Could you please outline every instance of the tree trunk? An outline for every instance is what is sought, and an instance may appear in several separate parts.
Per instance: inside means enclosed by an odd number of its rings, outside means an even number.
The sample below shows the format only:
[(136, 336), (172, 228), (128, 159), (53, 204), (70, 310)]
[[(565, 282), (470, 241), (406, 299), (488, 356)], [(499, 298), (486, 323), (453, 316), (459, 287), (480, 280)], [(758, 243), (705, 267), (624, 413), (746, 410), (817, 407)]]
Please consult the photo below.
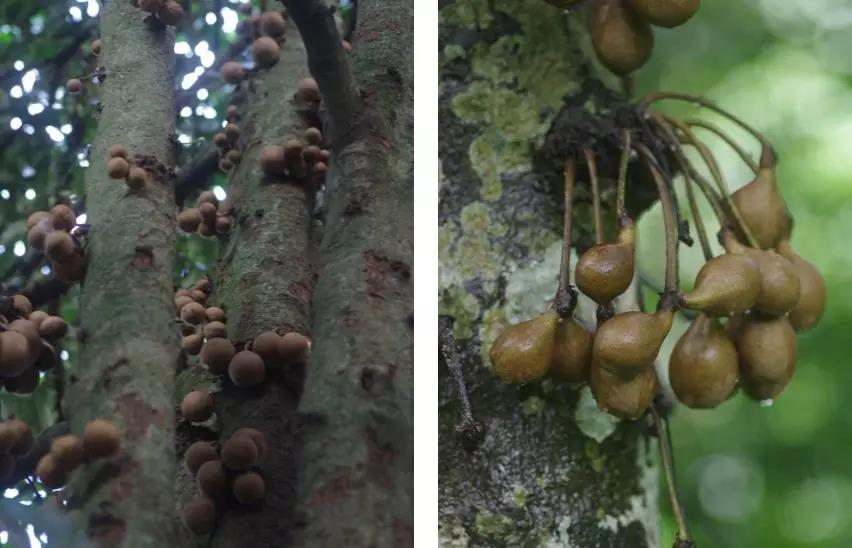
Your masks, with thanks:
[[(587, 129), (586, 122), (603, 116), (625, 103), (593, 61), (584, 9), (568, 14), (540, 0), (460, 0), (442, 3), (440, 39), (441, 57), (440, 135), (441, 179), (440, 224), (440, 313), (452, 318), (475, 418), (486, 427), (479, 447), (467, 450), (455, 432), (460, 407), (447, 368), (442, 366), (439, 405), (439, 526), (442, 546), (510, 546), (655, 547), (659, 546), (656, 475), (645, 422), (619, 422), (598, 411), (587, 387), (560, 386), (548, 381), (521, 386), (502, 385), (492, 373), (487, 351), (503, 327), (544, 312), (556, 289), (562, 228), (560, 142)], [(589, 190), (581, 179), (575, 210), (575, 238), (583, 247), (590, 244)], [(615, 209), (611, 181), (603, 187), (608, 215)]]
[(332, 165), (326, 185), (325, 223), (319, 257), (320, 271), (312, 302), (314, 344), (299, 411), (307, 421), (301, 456), (299, 502), (305, 516), (305, 526), (299, 533), (298, 545), (332, 547), (412, 546), (413, 540), (413, 313), (412, 271), (413, 203), (413, 12), (412, 0), (360, 0), (357, 4), (357, 26), (349, 59), (358, 93), (350, 94), (348, 68), (336, 31), (322, 47), (331, 50), (332, 69), (342, 59), (343, 79), (321, 72), (323, 61), (306, 23), (322, 23), (323, 2), (286, 2), (307, 43), (310, 66), (329, 110)]
[[(70, 373), (66, 404), (73, 432), (80, 434), (86, 421), (102, 416), (114, 422), (123, 433), (121, 454), (114, 458), (95, 461), (77, 474), (71, 487), (69, 507), (78, 529), (83, 530), (100, 546), (157, 547), (182, 545), (177, 534), (172, 484), (175, 470), (173, 390), (179, 345), (174, 319), (172, 276), (175, 244), (173, 185), (168, 169), (173, 163), (174, 112), (173, 107), (173, 30), (144, 21), (150, 15), (124, 1), (106, 2), (101, 20), (102, 60), (108, 74), (100, 89), (102, 112), (91, 153), (92, 167), (87, 171), (86, 184), (88, 221), (92, 226), (88, 239), (88, 269), (80, 301), (80, 360)], [(110, 179), (106, 174), (107, 148), (122, 143), (148, 172), (149, 180), (145, 188), (131, 191), (123, 181)]]
[[(228, 337), (239, 347), (264, 331), (295, 332), (309, 335), (309, 302), (315, 275), (309, 256), (309, 245), (313, 191), (300, 182), (272, 181), (265, 177), (258, 163), (258, 155), (264, 144), (285, 144), (289, 139), (302, 138), (308, 126), (308, 105), (294, 98), (299, 80), (308, 76), (305, 51), (295, 27), (289, 26), (278, 64), (252, 78), (238, 103), (241, 115), (240, 126), (247, 149), (233, 176), (226, 204), (233, 207), (234, 229), (222, 239), (219, 262), (213, 274), (215, 303), (227, 310)], [(222, 509), (211, 546), (288, 546), (295, 500), (294, 417), (304, 372), (300, 370), (269, 372), (266, 382), (258, 389), (237, 388), (225, 379), (214, 396), (220, 429), (219, 440), (223, 443), (237, 428), (252, 427), (264, 433), (268, 449), (258, 465), (266, 483), (266, 493), (262, 506), (258, 508), (233, 506)], [(199, 388), (182, 383), (181, 391)], [(181, 375), (188, 380), (199, 377)]]

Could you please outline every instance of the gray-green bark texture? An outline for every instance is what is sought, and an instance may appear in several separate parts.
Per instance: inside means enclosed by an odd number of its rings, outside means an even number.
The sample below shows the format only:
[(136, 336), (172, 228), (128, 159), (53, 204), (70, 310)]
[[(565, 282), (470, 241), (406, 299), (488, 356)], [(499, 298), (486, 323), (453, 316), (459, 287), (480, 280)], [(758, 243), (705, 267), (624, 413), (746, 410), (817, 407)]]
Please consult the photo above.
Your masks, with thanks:
[[(440, 229), (440, 313), (452, 318), (475, 418), (485, 425), (485, 436), (475, 449), (466, 449), (455, 432), (460, 409), (447, 367), (441, 363), (439, 407), (439, 537), (443, 547), (655, 547), (659, 545), (656, 475), (646, 422), (618, 422), (597, 410), (588, 388), (557, 385), (548, 380), (523, 386), (502, 385), (492, 373), (487, 351), (501, 329), (544, 311), (555, 293), (561, 244), (562, 221), (560, 140), (576, 142), (583, 125), (606, 116), (625, 102), (614, 81), (594, 62), (587, 27), (587, 5), (569, 14), (541, 0), (453, 0), (440, 3)], [(581, 179), (577, 192), (575, 244), (590, 246), (589, 188)], [(607, 219), (614, 219), (613, 164), (616, 158), (602, 158)]]
[[(272, 179), (265, 177), (257, 161), (259, 152), (264, 145), (285, 143), (288, 139), (303, 138), (308, 127), (309, 105), (294, 98), (298, 81), (308, 75), (304, 47), (293, 25), (287, 29), (280, 59), (273, 67), (254, 73), (236, 95), (243, 141), (247, 146), (242, 160), (234, 172), (225, 207), (233, 209), (233, 228), (229, 235), (220, 236), (220, 259), (211, 276), (214, 288), (211, 301), (226, 310), (228, 335), (238, 348), (265, 331), (298, 332), (309, 336), (309, 303), (315, 275), (309, 256), (309, 244), (313, 190), (303, 182)], [(196, 366), (180, 376), (178, 399), (192, 389), (206, 389), (214, 393), (218, 432), (213, 438), (223, 443), (235, 430), (245, 427), (255, 428), (265, 434), (267, 449), (257, 466), (266, 483), (266, 494), (262, 505), (247, 507), (225, 502), (220, 508), (218, 524), (210, 539), (209, 546), (227, 548), (237, 546), (256, 547), (289, 546), (294, 512), (296, 467), (294, 462), (295, 412), (304, 371), (295, 369), (269, 371), (266, 382), (258, 389), (237, 388), (227, 379), (212, 379)], [(188, 426), (178, 437), (181, 451), (199, 437)], [(187, 495), (196, 489), (184, 469), (182, 483), (190, 483)]]
[[(413, 2), (409, 0), (360, 0), (357, 4), (357, 22), (349, 61), (358, 93), (347, 98), (348, 89), (331, 89), (335, 81), (315, 73), (323, 97), (329, 102), (332, 159), (327, 184), (323, 237), (319, 252), (318, 282), (312, 298), (313, 348), (300, 407), (305, 423), (300, 459), (298, 500), (305, 522), (297, 533), (300, 545), (323, 547), (407, 547), (413, 544), (413, 109)], [(311, 61), (312, 72), (319, 66)]]
[[(173, 99), (173, 30), (144, 21), (148, 15), (127, 0), (106, 2), (101, 18), (102, 61), (108, 75), (99, 89), (102, 107), (86, 180), (87, 214), (91, 229), (88, 238), (88, 267), (80, 302), (80, 354), (78, 364), (69, 374), (69, 384), (64, 405), (72, 421), (72, 432), (80, 434), (86, 421), (100, 417), (113, 421), (122, 433), (122, 451), (114, 458), (94, 461), (76, 473), (69, 492), (69, 507), (77, 529), (85, 531), (97, 546), (156, 547), (179, 546), (172, 484), (175, 470), (173, 391), (179, 344), (175, 327), (172, 280), (175, 235), (173, 187), (168, 168), (172, 165), (174, 124)], [(123, 181), (110, 179), (106, 174), (107, 148), (115, 143), (124, 145), (138, 164), (146, 166), (150, 182), (142, 189), (131, 191)]]

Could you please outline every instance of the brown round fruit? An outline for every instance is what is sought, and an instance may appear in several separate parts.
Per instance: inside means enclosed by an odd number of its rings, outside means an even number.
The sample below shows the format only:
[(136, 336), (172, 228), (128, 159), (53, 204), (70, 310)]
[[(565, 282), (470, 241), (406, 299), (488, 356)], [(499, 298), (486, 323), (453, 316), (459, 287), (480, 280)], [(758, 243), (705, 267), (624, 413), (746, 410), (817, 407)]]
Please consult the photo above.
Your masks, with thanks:
[(266, 12), (261, 15), (260, 24), (262, 32), (267, 35), (274, 38), (279, 38), (285, 33), (286, 25), (285, 20), (280, 13), (269, 11), (271, 12)]
[(181, 5), (174, 0), (168, 0), (157, 10), (157, 16), (160, 21), (167, 25), (176, 26), (180, 24), (184, 16), (184, 11)]
[(129, 171), (126, 181), (126, 184), (133, 189), (141, 189), (148, 183), (148, 175), (145, 169), (138, 167), (132, 167)]
[(20, 333), (12, 331), (0, 332), (0, 377), (15, 377), (24, 372), (31, 363), (31, 356), (29, 343), (26, 337)]
[(69, 79), (66, 84), (66, 88), (69, 94), (79, 94), (83, 88), (83, 84), (81, 80), (77, 79)]
[(281, 338), (275, 331), (267, 331), (258, 335), (253, 342), (253, 351), (260, 356), (268, 367), (272, 367), (278, 365), (280, 361), (278, 350), (278, 345)]
[(227, 330), (226, 326), (223, 322), (217, 321), (213, 321), (206, 323), (203, 327), (203, 334), (206, 339), (223, 338), (227, 338)]
[(228, 339), (221, 338), (207, 340), (202, 348), (201, 355), (202, 361), (207, 365), (211, 372), (218, 374), (225, 374), (228, 370), (229, 364), (234, 357), (236, 352), (234, 346)]
[(39, 310), (34, 310), (27, 318), (34, 323), (37, 328), (39, 328), (42, 322), (49, 317), (49, 314), (43, 311)]
[(649, 23), (639, 17), (624, 4), (623, 0), (602, 0), (597, 3), (592, 30), (592, 44), (601, 63), (617, 75), (628, 75), (644, 65), (650, 57), (654, 46), (654, 33)]
[(189, 471), (195, 475), (204, 463), (218, 459), (218, 453), (216, 449), (211, 443), (204, 441), (197, 441), (190, 445), (184, 453), (184, 461)]
[(15, 455), (22, 455), (28, 453), (34, 444), (34, 435), (28, 424), (19, 419), (11, 419), (5, 423), (7, 428), (11, 433), (12, 442), (9, 451)]
[(204, 191), (199, 194), (196, 203), (196, 207), (198, 207), (202, 204), (206, 202), (213, 203), (211, 204), (218, 205), (218, 200), (215, 195), (212, 191)]
[(226, 83), (231, 84), (239, 84), (246, 76), (245, 70), (239, 63), (232, 61), (228, 61), (222, 65), (221, 69), (220, 69), (222, 76)]
[(307, 357), (308, 351), (310, 347), (310, 339), (299, 333), (295, 332), (290, 332), (281, 337), (278, 342), (278, 354), (284, 362), (296, 364), (301, 364), (305, 362)]
[(199, 354), (203, 345), (204, 341), (202, 336), (197, 334), (192, 334), (183, 337), (182, 342), (182, 348), (187, 354), (191, 355), (195, 355)]
[(187, 296), (181, 296), (174, 299), (175, 303), (176, 310), (179, 314), (183, 307), (190, 303), (195, 302), (191, 297)]
[(298, 81), (297, 97), (305, 101), (312, 102), (317, 102), (321, 100), (319, 88), (314, 78), (305, 78)]
[(188, 323), (195, 325), (200, 324), (206, 320), (205, 307), (201, 304), (197, 302), (192, 302), (185, 305), (180, 312), (181, 319)]
[(214, 135), (213, 140), (214, 144), (219, 148), (225, 148), (228, 144), (228, 139), (225, 133), (219, 132)]
[(203, 221), (209, 224), (214, 223), (217, 215), (217, 208), (215, 204), (208, 202), (200, 204), (198, 210)]
[(27, 242), (29, 246), (42, 251), (44, 248), (47, 232), (45, 225), (39, 224), (28, 230), (27, 235)]
[(69, 472), (78, 467), (83, 461), (85, 457), (82, 440), (78, 437), (73, 435), (64, 435), (55, 439), (51, 445), (50, 452), (58, 466), (65, 472)]
[(216, 519), (215, 503), (207, 497), (195, 497), (185, 503), (182, 509), (181, 518), (185, 526), (192, 532), (197, 535), (201, 535), (209, 533), (213, 529)]
[(85, 452), (88, 458), (109, 457), (116, 453), (120, 447), (121, 435), (117, 427), (109, 421), (102, 419), (96, 419), (87, 423), (84, 429), (82, 438)]
[(121, 157), (113, 157), (108, 160), (107, 165), (107, 173), (111, 179), (124, 179), (130, 174), (130, 165), (128, 161)]
[(28, 230), (32, 228), (43, 221), (50, 218), (50, 214), (45, 211), (37, 211), (29, 215), (27, 219), (26, 225)]
[(251, 504), (263, 499), (265, 495), (265, 484), (263, 478), (258, 474), (254, 472), (248, 472), (238, 476), (234, 481), (233, 486), (233, 493), (237, 501), (242, 504)]
[(55, 230), (60, 230), (71, 231), (74, 227), (76, 223), (76, 217), (73, 210), (68, 206), (64, 204), (58, 204), (52, 208), (50, 213), (52, 226)]
[(51, 454), (47, 454), (40, 459), (36, 468), (36, 474), (48, 489), (57, 489), (65, 485), (67, 481), (67, 473), (60, 468)]
[(199, 490), (202, 494), (214, 499), (221, 499), (227, 494), (229, 487), (229, 480), (226, 472), (221, 460), (209, 460), (201, 465), (197, 471), (196, 478)]
[(209, 321), (213, 321), (226, 322), (226, 316), (225, 312), (222, 308), (218, 307), (208, 307), (206, 310), (206, 314)]
[(58, 263), (65, 263), (70, 261), (77, 252), (75, 244), (70, 234), (62, 230), (56, 230), (47, 235), (44, 245), (46, 255), (52, 261)]
[(202, 219), (199, 209), (195, 208), (191, 208), (180, 212), (177, 216), (177, 223), (179, 228), (186, 233), (191, 233), (196, 232), (202, 220)]
[(213, 397), (206, 391), (198, 390), (194, 390), (185, 395), (180, 405), (181, 414), (188, 420), (192, 422), (202, 422), (207, 420), (212, 416), (214, 409), (214, 404)]
[(39, 332), (41, 336), (51, 342), (62, 338), (68, 333), (68, 324), (64, 319), (58, 316), (50, 316), (42, 321), (39, 327)]
[(223, 464), (231, 471), (240, 472), (247, 470), (257, 463), (258, 455), (258, 450), (253, 440), (247, 436), (232, 436), (222, 447), (221, 455)]
[(320, 145), (322, 141), (322, 134), (319, 128), (311, 127), (306, 130), (305, 135), (305, 139), (309, 144), (314, 145)]
[(114, 144), (109, 147), (108, 152), (110, 158), (120, 157), (121, 158), (128, 159), (129, 153), (126, 147), (122, 145), (118, 144)]
[(230, 378), (234, 384), (239, 387), (250, 387), (259, 385), (264, 382), (266, 374), (266, 370), (263, 359), (257, 354), (253, 352), (244, 350), (236, 354), (228, 365), (228, 373)]
[(257, 429), (246, 427), (235, 430), (231, 435), (231, 437), (245, 436), (251, 439), (255, 444), (258, 450), (258, 458), (262, 457), (265, 452), (266, 452), (267, 446), (264, 434)]
[(231, 221), (229, 217), (225, 216), (220, 216), (222, 217), (218, 217), (215, 224), (216, 232), (220, 234), (226, 234), (230, 232), (231, 226)]
[(267, 37), (260, 37), (253, 43), (252, 50), (252, 56), (256, 63), (261, 67), (268, 67), (276, 63), (280, 56), (280, 48), (278, 44), (273, 38)]

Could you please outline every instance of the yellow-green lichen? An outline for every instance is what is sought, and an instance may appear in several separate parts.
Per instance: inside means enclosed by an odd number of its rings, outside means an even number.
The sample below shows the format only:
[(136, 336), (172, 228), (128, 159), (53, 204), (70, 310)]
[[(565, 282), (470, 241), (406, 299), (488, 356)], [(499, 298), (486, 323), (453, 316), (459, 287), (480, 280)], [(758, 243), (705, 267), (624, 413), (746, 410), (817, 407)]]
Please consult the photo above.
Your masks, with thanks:
[(587, 457), (593, 470), (599, 473), (603, 470), (605, 460), (600, 451), (600, 447), (597, 442), (589, 440), (585, 444), (584, 448), (586, 457)]
[(473, 30), (488, 28), (493, 20), (493, 14), (489, 6), (489, 0), (467, 0), (463, 2), (456, 2), (450, 3), (439, 12), (440, 25), (445, 28), (456, 26)]
[(454, 317), (454, 331), (456, 338), (462, 340), (471, 338), (473, 335), (473, 324), (479, 313), (479, 303), (473, 295), (464, 290), (462, 286), (453, 285), (441, 290), (439, 301), (439, 314)]
[(528, 490), (522, 486), (518, 486), (513, 490), (512, 497), (513, 501), (515, 505), (519, 508), (523, 508), (526, 504), (527, 501), (530, 494)]
[(538, 415), (544, 410), (546, 403), (543, 399), (534, 395), (525, 399), (522, 403), (522, 413), (527, 416)]
[(512, 520), (508, 517), (496, 514), (486, 510), (479, 511), (475, 518), (475, 529), (478, 535), (486, 539), (493, 540), (503, 540), (513, 532), (514, 528)]
[(464, 526), (460, 522), (455, 522), (450, 525), (446, 525), (442, 519), (439, 523), (439, 548), (468, 548), (470, 539)]
[(481, 360), (484, 367), (491, 367), (489, 352), (493, 343), (499, 335), (508, 325), (505, 314), (499, 304), (484, 311), (479, 329), (478, 337), (481, 342)]

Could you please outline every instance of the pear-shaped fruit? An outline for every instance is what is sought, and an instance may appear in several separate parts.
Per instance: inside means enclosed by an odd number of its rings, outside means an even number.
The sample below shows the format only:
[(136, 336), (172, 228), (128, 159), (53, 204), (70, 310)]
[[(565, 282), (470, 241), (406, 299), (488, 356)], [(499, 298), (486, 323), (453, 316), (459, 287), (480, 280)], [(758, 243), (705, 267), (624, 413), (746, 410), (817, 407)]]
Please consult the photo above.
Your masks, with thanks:
[(592, 26), (592, 44), (601, 63), (617, 75), (626, 75), (638, 69), (647, 62), (652, 52), (654, 44), (653, 31), (648, 23), (638, 17), (625, 5), (623, 0), (598, 0)]
[(607, 304), (627, 289), (633, 279), (635, 266), (635, 227), (631, 224), (621, 229), (616, 242), (596, 245), (586, 251), (580, 256), (575, 269), (575, 281), (580, 290), (599, 304)]
[(743, 313), (752, 307), (756, 303), (761, 287), (760, 271), (755, 261), (745, 254), (735, 253), (726, 253), (708, 260), (701, 268), (696, 278), (693, 290), (681, 296), (681, 302), (684, 307), (701, 311), (713, 316), (726, 316)]
[(627, 0), (628, 6), (640, 17), (653, 25), (670, 28), (681, 25), (691, 18), (698, 10), (700, 6), (701, 0)]
[(641, 374), (652, 365), (658, 354), (663, 341), (671, 328), (673, 317), (673, 311), (663, 309), (654, 314), (633, 311), (617, 314), (599, 327), (593, 339), (593, 363), (598, 366), (626, 380)]
[(800, 296), (800, 280), (791, 262), (775, 251), (749, 248), (736, 241), (731, 235), (724, 235), (724, 244), (729, 253), (735, 253), (745, 254), (753, 260), (758, 268), (760, 276), (760, 290), (758, 294), (754, 309), (765, 316), (781, 316), (790, 311), (798, 301)]
[(794, 330), (788, 319), (784, 317), (769, 319), (750, 317), (739, 328), (735, 342), (739, 357), (740, 369), (744, 389), (749, 396), (756, 400), (765, 400), (773, 398), (780, 394), (792, 378), (795, 369), (796, 355), (796, 339)]
[(570, 382), (588, 381), (592, 352), (592, 336), (586, 329), (570, 318), (562, 318), (557, 321), (555, 332), (555, 343), (550, 373), (553, 378), (559, 381)]
[(759, 170), (756, 177), (731, 195), (731, 200), (739, 211), (743, 220), (750, 230), (759, 246), (764, 249), (773, 248), (785, 233), (788, 227), (788, 219), (786, 205), (778, 189), (774, 168), (763, 165)]
[(553, 360), (555, 333), (558, 316), (555, 311), (550, 310), (534, 318), (508, 327), (497, 337), (490, 350), (490, 358), (496, 375), (505, 383), (526, 383), (543, 377), (548, 371)]
[(672, 388), (680, 401), (691, 408), (713, 408), (727, 400), (735, 391), (738, 378), (738, 360), (735, 346), (717, 320), (701, 313), (691, 323), (687, 330), (675, 345), (669, 360), (669, 375)]
[(789, 314), (789, 319), (792, 325), (797, 332), (806, 330), (814, 326), (820, 319), (825, 311), (827, 294), (825, 282), (822, 276), (815, 266), (794, 252), (789, 241), (785, 239), (778, 244), (777, 251), (791, 262), (800, 282), (800, 298)]
[(591, 389), (599, 408), (603, 411), (621, 418), (634, 420), (640, 418), (652, 403), (657, 383), (657, 379), (653, 368), (647, 367), (638, 375), (630, 379), (624, 379), (593, 363), (591, 370)]

